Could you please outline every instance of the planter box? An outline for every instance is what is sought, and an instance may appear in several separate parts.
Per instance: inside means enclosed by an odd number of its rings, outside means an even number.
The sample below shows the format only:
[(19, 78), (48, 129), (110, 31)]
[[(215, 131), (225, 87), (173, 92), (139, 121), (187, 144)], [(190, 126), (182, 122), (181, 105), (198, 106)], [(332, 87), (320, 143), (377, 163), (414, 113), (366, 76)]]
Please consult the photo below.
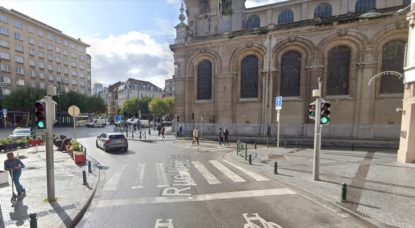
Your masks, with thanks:
[(84, 164), (86, 162), (86, 158), (84, 153), (83, 152), (75, 151), (73, 153), (73, 160), (74, 160), (76, 164)]
[(7, 171), (2, 171), (4, 170), (0, 171), (0, 185), (3, 184), (7, 183), (8, 185), (9, 176), (9, 172)]
[(43, 144), (43, 140), (41, 139), (37, 139), (39, 140), (29, 140), (29, 144), (30, 146), (34, 146), (38, 145)]

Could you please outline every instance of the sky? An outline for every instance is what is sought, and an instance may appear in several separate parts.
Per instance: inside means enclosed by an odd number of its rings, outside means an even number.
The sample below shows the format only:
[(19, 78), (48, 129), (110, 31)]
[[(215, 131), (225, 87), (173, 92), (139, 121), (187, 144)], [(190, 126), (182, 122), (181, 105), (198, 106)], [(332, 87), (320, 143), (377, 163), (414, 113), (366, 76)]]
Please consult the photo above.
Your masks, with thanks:
[[(119, 81), (126, 81), (129, 77), (149, 81), (161, 88), (164, 88), (164, 80), (172, 77), (174, 72), (173, 55), (168, 46), (174, 42), (175, 36), (175, 27), (179, 22), (178, 18), (181, 0), (175, 0), (0, 0), (0, 5), (8, 9), (13, 9), (55, 28), (74, 38), (79, 38), (90, 46), (86, 52), (92, 56), (91, 68), (92, 82), (102, 83), (106, 86)], [(246, 8), (278, 2), (283, 0), (246, 0)]]

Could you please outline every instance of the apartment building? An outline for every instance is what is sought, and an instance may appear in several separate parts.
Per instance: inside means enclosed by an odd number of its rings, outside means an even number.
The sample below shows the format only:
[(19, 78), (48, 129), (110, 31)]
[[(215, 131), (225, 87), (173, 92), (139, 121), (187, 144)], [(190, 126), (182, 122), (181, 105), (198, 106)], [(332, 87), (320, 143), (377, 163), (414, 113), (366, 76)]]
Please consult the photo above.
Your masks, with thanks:
[(50, 85), (60, 86), (64, 92), (73, 91), (84, 94), (91, 94), (91, 57), (86, 53), (86, 49), (90, 46), (79, 39), (73, 38), (52, 27), (19, 12), (14, 10), (9, 10), (0, 6), (0, 81), (3, 89), (0, 97), (10, 94), (13, 89), (23, 86), (29, 86), (44, 89)]
[(174, 97), (175, 93), (174, 82), (174, 75), (173, 78), (169, 79), (166, 79), (165, 81), (164, 96), (167, 97)]

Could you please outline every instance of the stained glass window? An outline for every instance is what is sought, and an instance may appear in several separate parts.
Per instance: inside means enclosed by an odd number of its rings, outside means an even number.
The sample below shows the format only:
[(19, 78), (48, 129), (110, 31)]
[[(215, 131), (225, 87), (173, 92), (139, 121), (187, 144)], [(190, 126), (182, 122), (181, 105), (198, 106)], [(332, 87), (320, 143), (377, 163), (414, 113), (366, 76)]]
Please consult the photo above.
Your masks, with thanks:
[(332, 8), (330, 4), (326, 3), (320, 3), (315, 9), (314, 13), (314, 17), (327, 17), (332, 16)]
[(258, 71), (259, 73), (258, 64), (259, 66), (258, 58), (254, 55), (249, 55), (244, 58), (241, 63), (241, 80), (240, 97), (243, 98), (257, 98), (258, 96)]
[(251, 15), (248, 19), (246, 24), (246, 28), (249, 29), (256, 28), (260, 27), (260, 18), (256, 15)]
[(366, 12), (370, 10), (371, 9), (376, 9), (376, 0), (358, 0), (356, 3), (355, 7), (355, 11), (358, 12)]
[[(395, 40), (389, 42), (384, 45), (382, 53), (382, 71), (395, 71), (403, 74), (403, 67), (405, 48), (405, 41)], [(381, 77), (380, 93), (403, 93), (403, 86), (402, 82), (399, 78), (394, 75), (386, 75)]]
[(292, 10), (288, 9), (287, 9), (283, 11), (279, 14), (278, 19), (278, 24), (282, 24), (291, 23), (294, 21), (294, 15)]
[(205, 60), (200, 63), (199, 64), (197, 68), (197, 100), (210, 100), (212, 96), (212, 64), (209, 60)]
[(301, 59), (301, 54), (295, 51), (291, 51), (283, 55), (281, 62), (281, 96), (299, 96), (300, 94), (300, 81)]
[(351, 51), (349, 47), (343, 46), (338, 46), (330, 50), (329, 55), (328, 63), (327, 90), (327, 95), (348, 95), (349, 85), (349, 78)]

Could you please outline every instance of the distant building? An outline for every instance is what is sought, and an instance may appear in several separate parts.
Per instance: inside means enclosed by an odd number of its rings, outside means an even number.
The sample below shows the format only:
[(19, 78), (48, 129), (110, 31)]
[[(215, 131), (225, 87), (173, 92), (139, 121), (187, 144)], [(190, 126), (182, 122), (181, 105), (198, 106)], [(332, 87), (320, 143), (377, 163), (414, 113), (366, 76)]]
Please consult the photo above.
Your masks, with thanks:
[(118, 89), (121, 83), (122, 82), (118, 82), (114, 84), (113, 84), (108, 87), (108, 103), (107, 101), (108, 108), (108, 112), (110, 115), (114, 115), (117, 114), (118, 104)]
[(98, 93), (93, 95), (97, 95), (103, 99), (105, 104), (108, 106), (109, 98), (109, 92), (108, 87), (103, 87), (102, 90), (98, 91)]
[(64, 34), (61, 31), (14, 10), (9, 10), (0, 6), (0, 80), (4, 83), (4, 87), (1, 91), (1, 98), (5, 95), (10, 94), (11, 90), (20, 87), (27, 86), (44, 89), (50, 85), (58, 86), (64, 92), (73, 91), (84, 94), (91, 94), (91, 58), (86, 52), (88, 44)]
[(103, 84), (101, 83), (94, 83), (92, 89), (92, 95), (95, 95), (102, 91), (104, 88)]
[(174, 97), (175, 91), (174, 86), (174, 82), (173, 78), (171, 79), (166, 79), (165, 81), (164, 96), (166, 97), (170, 97), (168, 96)]

